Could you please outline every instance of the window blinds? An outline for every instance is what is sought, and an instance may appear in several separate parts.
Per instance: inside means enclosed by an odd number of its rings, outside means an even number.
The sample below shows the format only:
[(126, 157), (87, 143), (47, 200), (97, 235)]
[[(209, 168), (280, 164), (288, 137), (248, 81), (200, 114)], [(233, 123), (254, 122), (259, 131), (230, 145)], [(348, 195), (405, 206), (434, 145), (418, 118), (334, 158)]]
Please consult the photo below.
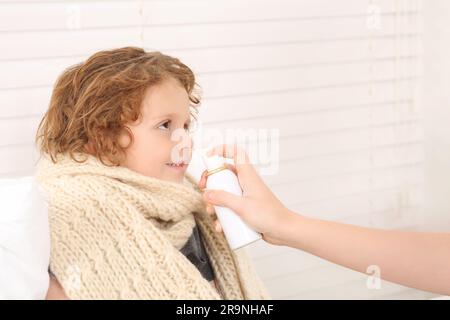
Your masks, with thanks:
[[(279, 130), (279, 173), (263, 177), (278, 196), (292, 209), (312, 216), (372, 226), (399, 228), (415, 227), (420, 206), (423, 156), (420, 105), (421, 55), (421, 0), (311, 0), (183, 1), (179, 0), (149, 1), (0, 1), (0, 175), (7, 176), (32, 172), (36, 153), (33, 146), (33, 138), (38, 122), (47, 108), (53, 83), (64, 68), (85, 58), (98, 50), (128, 45), (135, 45), (177, 56), (195, 71), (203, 92), (203, 104), (199, 112), (204, 129), (261, 128)], [(288, 250), (258, 243), (251, 250), (260, 271), (275, 297), (302, 297), (309, 291), (355, 282), (354, 277), (332, 277), (337, 271), (324, 266), (322, 262)], [(267, 261), (291, 261), (285, 266), (274, 266)], [(326, 277), (327, 281), (317, 281), (317, 277)]]

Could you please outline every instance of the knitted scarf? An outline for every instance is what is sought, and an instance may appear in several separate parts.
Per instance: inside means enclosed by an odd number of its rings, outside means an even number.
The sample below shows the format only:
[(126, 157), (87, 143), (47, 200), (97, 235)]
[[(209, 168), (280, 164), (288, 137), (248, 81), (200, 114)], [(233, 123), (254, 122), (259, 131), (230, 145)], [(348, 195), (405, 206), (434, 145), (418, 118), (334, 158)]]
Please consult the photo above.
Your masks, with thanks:
[[(48, 204), (51, 235), (51, 251), (50, 268), (64, 289), (67, 296), (73, 299), (269, 299), (268, 294), (253, 268), (245, 250), (231, 251), (223, 234), (215, 232), (212, 217), (206, 213), (201, 194), (192, 178), (186, 175), (182, 183), (170, 182), (142, 175), (127, 168), (118, 166), (112, 167), (102, 164), (96, 157), (85, 154), (75, 154), (76, 162), (67, 155), (59, 155), (55, 165), (46, 154), (39, 160), (36, 177), (46, 193)], [(192, 263), (179, 251), (190, 237), (195, 223), (199, 225), (221, 294), (217, 292)]]

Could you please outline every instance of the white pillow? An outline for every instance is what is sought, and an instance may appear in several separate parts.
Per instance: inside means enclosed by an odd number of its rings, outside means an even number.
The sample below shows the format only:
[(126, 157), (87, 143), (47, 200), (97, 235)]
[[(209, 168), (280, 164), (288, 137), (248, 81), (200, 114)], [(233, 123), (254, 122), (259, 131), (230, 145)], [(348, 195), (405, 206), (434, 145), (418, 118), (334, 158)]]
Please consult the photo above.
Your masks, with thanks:
[(49, 280), (48, 269), (50, 253), (50, 242), (47, 207), (45, 196), (32, 176), (14, 179), (0, 179), (0, 299), (44, 299), (48, 290)]

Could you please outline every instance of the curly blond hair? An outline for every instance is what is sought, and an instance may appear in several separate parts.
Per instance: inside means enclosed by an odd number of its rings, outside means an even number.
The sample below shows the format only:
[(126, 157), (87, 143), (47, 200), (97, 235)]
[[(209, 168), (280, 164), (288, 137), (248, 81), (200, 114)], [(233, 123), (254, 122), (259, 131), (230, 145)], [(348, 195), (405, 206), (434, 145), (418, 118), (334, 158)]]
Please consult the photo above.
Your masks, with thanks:
[[(36, 136), (36, 144), (41, 154), (46, 152), (55, 163), (58, 154), (69, 154), (73, 160), (80, 162), (74, 157), (74, 153), (87, 153), (86, 146), (88, 141), (92, 148), (94, 155), (101, 160), (103, 164), (117, 166), (123, 161), (126, 148), (133, 143), (133, 136), (126, 124), (138, 120), (141, 115), (141, 105), (146, 89), (150, 86), (159, 84), (169, 77), (175, 78), (185, 89), (188, 94), (191, 105), (191, 114), (195, 119), (196, 108), (200, 103), (200, 98), (197, 92), (197, 85), (192, 70), (178, 59), (158, 52), (146, 52), (143, 48), (133, 47), (125, 47), (116, 49), (97, 52), (85, 61), (68, 68), (60, 75), (54, 86), (49, 106), (39, 125)], [(124, 132), (130, 137), (130, 143), (127, 147), (119, 145), (119, 136)]]

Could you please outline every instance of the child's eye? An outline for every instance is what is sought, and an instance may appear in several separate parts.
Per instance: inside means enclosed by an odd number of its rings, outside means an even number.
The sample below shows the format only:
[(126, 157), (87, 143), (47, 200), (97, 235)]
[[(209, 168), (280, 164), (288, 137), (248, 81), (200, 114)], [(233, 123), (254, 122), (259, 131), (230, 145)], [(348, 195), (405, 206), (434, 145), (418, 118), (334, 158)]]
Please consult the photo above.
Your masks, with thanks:
[(170, 121), (171, 120), (167, 121), (161, 124), (158, 128), (158, 129), (167, 130), (168, 130), (170, 125)]

